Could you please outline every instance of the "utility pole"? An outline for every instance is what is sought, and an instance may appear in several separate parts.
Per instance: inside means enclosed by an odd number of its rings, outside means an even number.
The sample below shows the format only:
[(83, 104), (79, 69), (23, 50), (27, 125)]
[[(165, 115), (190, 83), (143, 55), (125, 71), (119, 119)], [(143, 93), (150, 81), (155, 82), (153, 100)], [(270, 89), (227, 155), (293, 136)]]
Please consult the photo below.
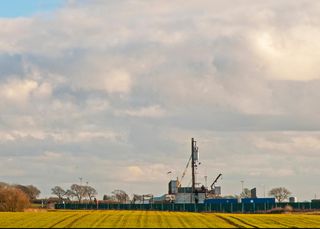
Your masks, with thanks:
[(191, 162), (192, 170), (192, 194), (196, 193), (195, 192), (195, 162), (194, 158), (195, 148), (195, 142), (193, 137), (191, 140), (191, 152), (192, 164)]

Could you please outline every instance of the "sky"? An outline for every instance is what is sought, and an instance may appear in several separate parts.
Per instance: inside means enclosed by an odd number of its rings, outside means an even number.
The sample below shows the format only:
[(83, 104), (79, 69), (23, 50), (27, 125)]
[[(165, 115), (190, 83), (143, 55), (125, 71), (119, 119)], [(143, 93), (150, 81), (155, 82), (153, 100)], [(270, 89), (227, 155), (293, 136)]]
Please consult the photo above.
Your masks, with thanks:
[(27, 17), (38, 13), (49, 12), (54, 10), (59, 7), (63, 5), (63, 0), (9, 0), (2, 0), (0, 4), (0, 17), (3, 18)]
[[(247, 188), (257, 188), (258, 196), (263, 197), (273, 187), (286, 186), (299, 201), (309, 200), (320, 195), (319, 173), (320, 125), (320, 62), (320, 2), (304, 0), (263, 1), (249, 0), (220, 1), (216, 0), (164, 1), (90, 0), (64, 1), (0, 1), (0, 181), (11, 183), (32, 184), (40, 188), (42, 198), (51, 196), (51, 188), (58, 185), (66, 189), (73, 183), (87, 182), (97, 189), (100, 198), (116, 189), (123, 189), (129, 193), (162, 195), (167, 192), (169, 180), (181, 176), (190, 155), (190, 143), (192, 136), (198, 143), (201, 164), (198, 169), (197, 181), (204, 184), (204, 176), (208, 175), (208, 186), (220, 172), (223, 176), (216, 185), (222, 185), (222, 195), (240, 194), (242, 180)], [(183, 181), (185, 186), (190, 183), (190, 171)]]

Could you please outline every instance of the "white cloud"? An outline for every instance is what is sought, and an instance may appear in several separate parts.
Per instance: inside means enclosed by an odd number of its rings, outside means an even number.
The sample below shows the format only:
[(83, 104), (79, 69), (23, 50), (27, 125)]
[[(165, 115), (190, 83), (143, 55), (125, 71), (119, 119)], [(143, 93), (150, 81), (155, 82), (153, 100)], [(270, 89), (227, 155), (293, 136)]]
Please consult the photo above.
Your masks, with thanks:
[(9, 82), (3, 85), (1, 85), (1, 93), (4, 98), (10, 100), (14, 102), (25, 102), (29, 97), (34, 90), (38, 88), (38, 84), (36, 81), (28, 80), (23, 80), (25, 81), (19, 80), (10, 80)]
[(165, 170), (169, 168), (163, 164), (154, 164), (152, 165), (131, 165), (127, 167), (124, 171), (119, 174), (121, 174), (120, 179), (124, 181), (125, 182), (151, 182), (158, 181), (165, 182), (167, 178)]
[(48, 132), (42, 131), (41, 129), (37, 130), (33, 129), (23, 129), (21, 130), (13, 130), (4, 132), (0, 132), (0, 141), (4, 142), (8, 141), (13, 142), (20, 139), (26, 139), (30, 137), (34, 139), (39, 140), (47, 141), (52, 138), (57, 143), (72, 143), (89, 142), (93, 141), (97, 139), (102, 139), (116, 142), (120, 139), (126, 139), (126, 133), (118, 133), (111, 131), (103, 130), (105, 131), (80, 131), (70, 132), (72, 131)]
[(278, 139), (272, 139), (274, 138), (269, 139), (264, 137), (254, 137), (255, 144), (258, 148), (270, 151), (270, 154), (276, 154), (280, 153), (294, 156), (298, 157), (301, 156), (305, 157), (310, 156), (316, 156), (318, 151), (320, 150), (320, 140), (319, 136), (309, 133), (302, 133), (300, 134), (288, 132), (284, 132), (278, 135), (282, 136)]
[[(107, 61), (112, 58), (109, 56), (101, 56), (99, 55), (95, 56), (91, 54), (91, 56), (81, 61), (82, 67), (73, 69), (70, 76), (67, 83), (72, 86), (76, 90), (84, 90), (90, 92), (94, 90), (98, 91), (102, 91), (111, 94), (122, 94), (124, 95), (129, 94), (133, 86), (133, 76), (130, 72), (125, 69), (125, 66), (118, 66), (120, 67), (112, 66), (113, 64)], [(113, 63), (115, 65), (120, 65), (120, 63)], [(71, 66), (73, 68), (76, 66)]]
[(108, 131), (106, 130), (102, 132), (96, 131), (91, 132), (87, 131), (67, 132), (51, 133), (47, 133), (48, 137), (53, 137), (55, 141), (65, 143), (70, 143), (75, 142), (73, 143), (82, 142), (91, 142), (95, 140), (96, 139), (102, 139), (114, 141), (118, 141), (121, 138), (126, 138), (124, 133), (116, 133), (112, 131)]
[(319, 30), (310, 25), (298, 25), (293, 28), (282, 31), (278, 29), (269, 31), (260, 31), (255, 33), (256, 38), (254, 42), (256, 43), (258, 53), (262, 61), (265, 61), (265, 68), (267, 69), (268, 75), (271, 79), (282, 80), (290, 80), (305, 81), (317, 79), (320, 79), (318, 60), (320, 56), (320, 46), (317, 41), (320, 36)]
[(107, 72), (104, 81), (104, 85), (103, 85), (107, 92), (112, 93), (129, 93), (131, 88), (131, 79), (130, 75), (126, 72), (122, 70), (114, 70), (116, 71)]
[(6, 110), (14, 107), (19, 110), (27, 110), (33, 102), (41, 103), (39, 101), (47, 101), (51, 98), (52, 90), (52, 85), (46, 82), (41, 83), (34, 80), (28, 79), (24, 79), (22, 80), (15, 77), (11, 77), (13, 78), (8, 80), (2, 84), (0, 82), (0, 96), (3, 98), (0, 102), (0, 108)]
[(39, 86), (35, 92), (34, 91), (34, 96), (38, 98), (43, 98), (41, 99), (45, 98), (50, 97), (52, 93), (52, 86), (48, 83), (45, 82), (40, 85)]
[(286, 169), (281, 168), (279, 169), (269, 168), (265, 168), (261, 169), (255, 169), (251, 171), (249, 171), (248, 175), (255, 177), (260, 177), (262, 176), (270, 178), (288, 177), (291, 177), (295, 175), (295, 172), (291, 169)]
[(110, 108), (110, 104), (108, 100), (104, 98), (91, 98), (86, 101), (87, 108), (89, 111), (90, 112), (95, 113), (104, 111)]
[(153, 105), (153, 106), (138, 108), (140, 109), (131, 109), (123, 111), (119, 111), (115, 113), (119, 114), (122, 115), (122, 114), (131, 116), (136, 117), (143, 117), (156, 118), (160, 118), (165, 116), (166, 114), (165, 110), (158, 105)]
[(15, 137), (8, 133), (0, 133), (0, 141), (11, 141), (15, 140)]
[(60, 159), (64, 156), (62, 155), (64, 154), (60, 153), (47, 151), (45, 152), (37, 158), (41, 161), (44, 162), (46, 161), (51, 162), (55, 160)]
[(29, 36), (30, 28), (31, 25), (32, 27), (32, 22), (33, 20), (29, 18), (18, 18), (16, 19), (1, 19), (0, 22), (0, 27), (2, 28), (0, 32), (0, 50), (2, 53), (6, 53), (13, 54), (22, 52), (27, 48), (23, 42), (21, 44), (19, 39), (26, 36)]

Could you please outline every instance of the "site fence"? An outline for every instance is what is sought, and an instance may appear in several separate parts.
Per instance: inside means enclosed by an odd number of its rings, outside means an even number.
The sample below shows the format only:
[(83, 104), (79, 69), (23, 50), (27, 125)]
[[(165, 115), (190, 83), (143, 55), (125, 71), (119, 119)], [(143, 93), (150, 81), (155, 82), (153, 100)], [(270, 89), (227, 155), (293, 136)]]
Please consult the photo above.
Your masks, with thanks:
[(93, 204), (84, 204), (86, 203), (78, 204), (73, 203), (57, 204), (55, 206), (56, 209), (83, 210), (145, 210), (168, 211), (175, 211), (198, 212), (211, 212), (234, 213), (252, 213), (265, 212), (272, 209), (279, 208), (283, 208), (288, 205), (297, 210), (320, 210), (320, 203), (302, 202), (300, 203), (241, 203), (233, 204), (235, 203), (219, 204), (194, 204), (190, 203), (186, 204), (136, 204), (107, 204), (103, 203)]

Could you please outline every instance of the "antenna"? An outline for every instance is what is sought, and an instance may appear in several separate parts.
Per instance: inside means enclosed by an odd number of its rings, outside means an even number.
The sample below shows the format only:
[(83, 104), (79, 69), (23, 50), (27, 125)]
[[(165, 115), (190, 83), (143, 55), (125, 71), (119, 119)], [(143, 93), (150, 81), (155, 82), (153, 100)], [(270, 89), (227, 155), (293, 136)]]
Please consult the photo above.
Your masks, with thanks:
[(207, 188), (207, 175), (204, 176), (205, 182), (205, 188)]
[(205, 166), (205, 177), (204, 175), (205, 183), (205, 188), (209, 187), (207, 185), (207, 166)]

